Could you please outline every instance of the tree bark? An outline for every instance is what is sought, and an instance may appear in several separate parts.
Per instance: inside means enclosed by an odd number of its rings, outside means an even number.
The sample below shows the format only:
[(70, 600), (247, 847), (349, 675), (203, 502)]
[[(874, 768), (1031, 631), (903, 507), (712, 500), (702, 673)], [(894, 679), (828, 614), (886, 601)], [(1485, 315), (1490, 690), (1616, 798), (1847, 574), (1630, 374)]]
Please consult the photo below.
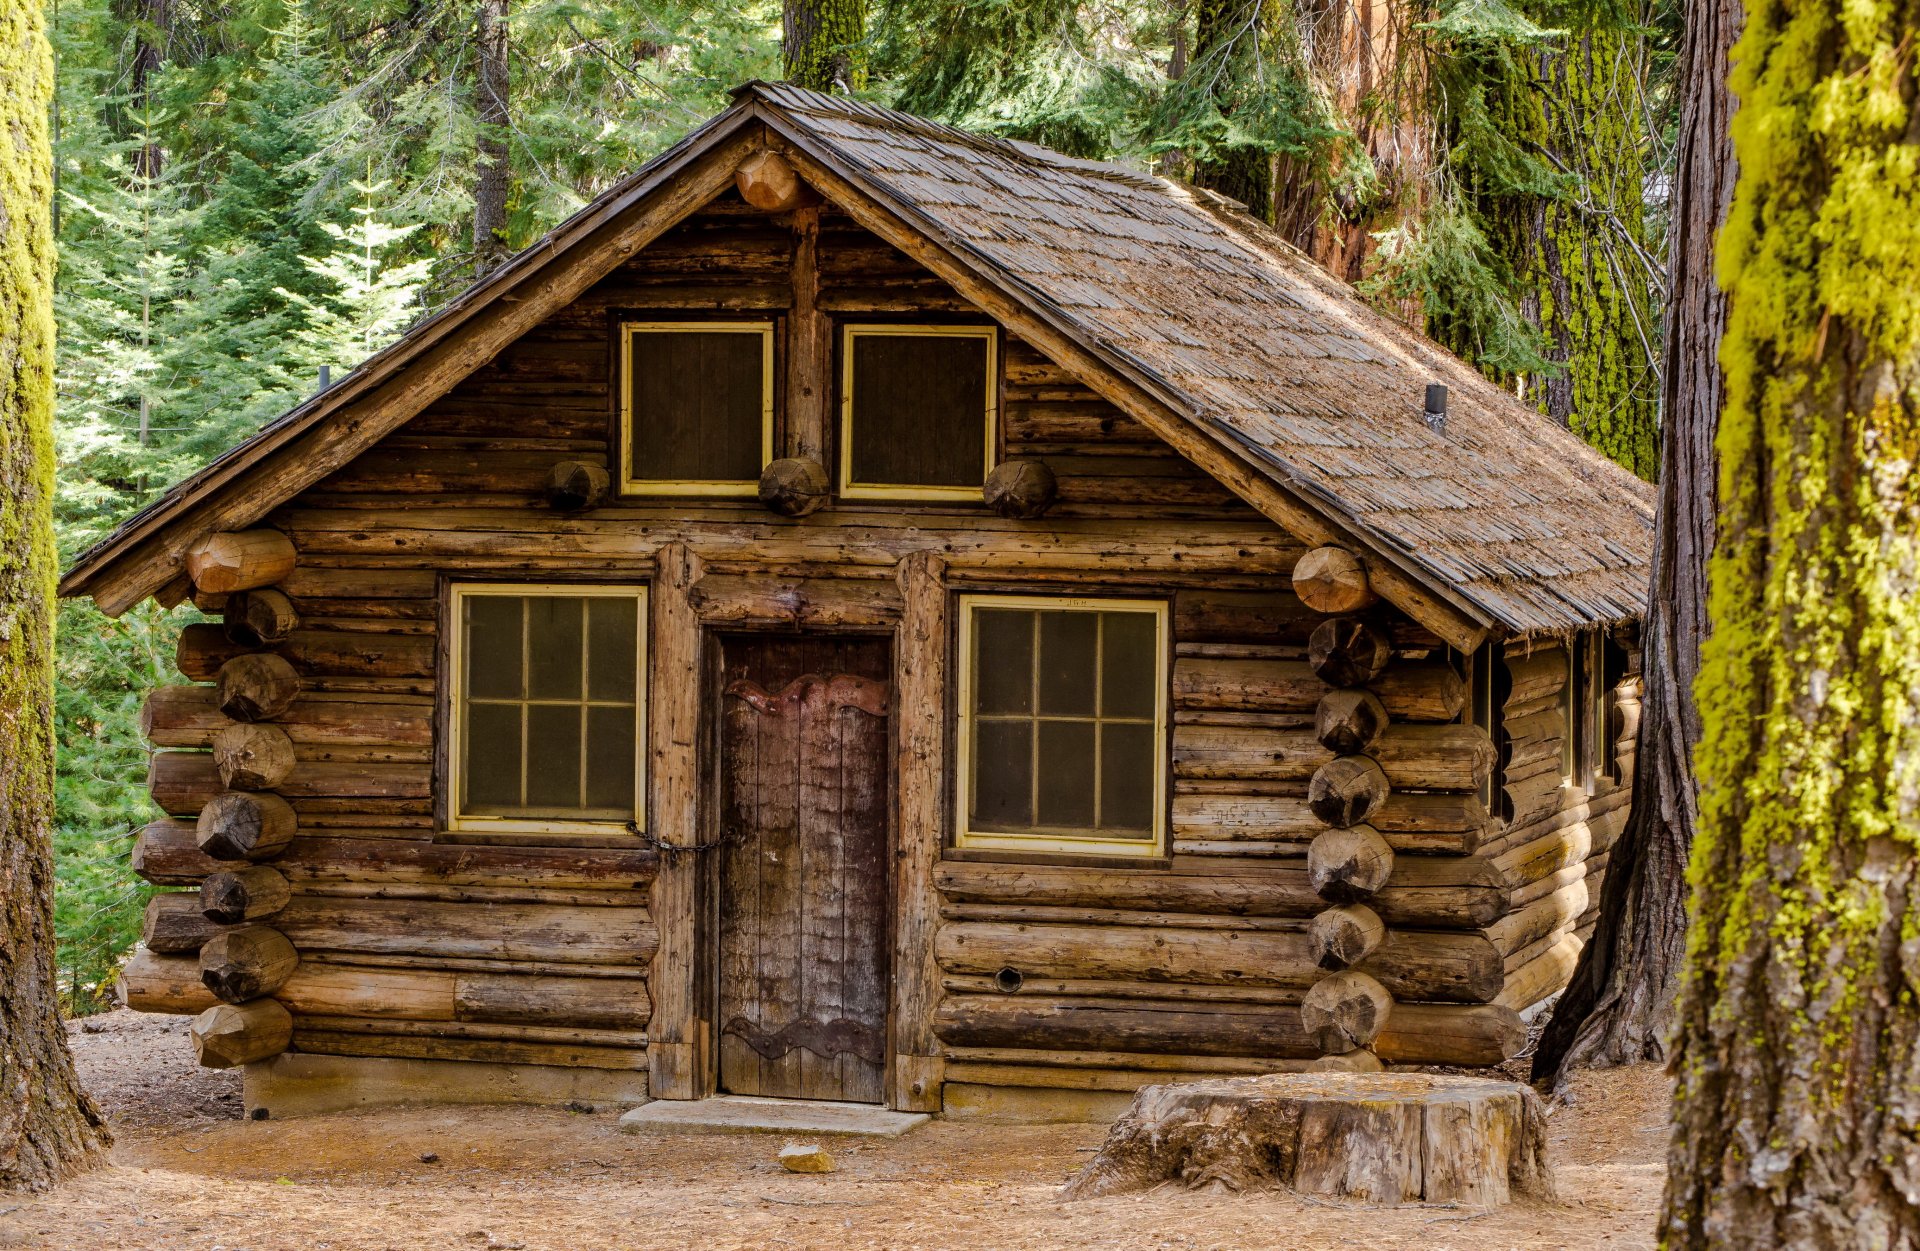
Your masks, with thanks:
[(783, 11), (783, 71), (787, 81), (818, 92), (857, 91), (865, 87), (867, 66), (865, 35), (866, 0), (785, 0)]
[(51, 510), (54, 463), (52, 432), (54, 331), (51, 298), (55, 256), (51, 225), (52, 161), (47, 128), (54, 69), (38, 0), (0, 0), (0, 133), (9, 137), (0, 147), (0, 1190), (42, 1190), (101, 1160), (111, 1139), (100, 1113), (78, 1083), (60, 1016), (56, 975), (51, 832), (53, 801), (53, 590), (56, 565)]
[(1920, 880), (1920, 408), (1920, 177), (1913, 166), (1920, 107), (1912, 50), (1920, 34), (1920, 1), (1857, 10), (1820, 6), (1755, 6), (1731, 58), (1738, 176), (1716, 266), (1730, 297), (1721, 355), (1726, 389), (1718, 436), (1720, 520), (1710, 567), (1710, 624), (1697, 691), (1702, 724), (1692, 920), (1672, 1064), (1677, 1080), (1661, 1243), (1670, 1249), (1920, 1247)]
[[(1223, 115), (1234, 110), (1232, 97), (1238, 77), (1261, 72), (1261, 54), (1283, 12), (1274, 0), (1197, 0), (1193, 63), (1209, 74)], [(1244, 204), (1250, 213), (1270, 223), (1275, 219), (1275, 158), (1271, 153), (1250, 147), (1234, 149), (1219, 159), (1195, 162), (1193, 182)]]
[(475, 201), (473, 229), (475, 278), (483, 278), (511, 255), (506, 233), (511, 173), (508, 144), (509, 108), (509, 53), (507, 0), (479, 0), (476, 13), (475, 45), (476, 51), (475, 107), (477, 127)]
[(1713, 546), (1715, 510), (1714, 439), (1725, 389), (1716, 351), (1727, 324), (1727, 301), (1714, 276), (1714, 244), (1731, 202), (1736, 169), (1729, 128), (1734, 101), (1727, 89), (1728, 57), (1740, 23), (1739, 0), (1695, 0), (1688, 6), (1680, 75), (1683, 97), (1670, 252), (1672, 304), (1667, 321), (1662, 480), (1648, 611), (1643, 632), (1643, 708), (1635, 770), (1633, 811), (1610, 859), (1619, 869), (1605, 878), (1596, 928), (1535, 1052), (1533, 1079), (1559, 1084), (1572, 1069), (1664, 1060), (1685, 948), (1687, 869), (1698, 809), (1692, 762), (1701, 729), (1694, 693), (1707, 626), (1707, 562)]

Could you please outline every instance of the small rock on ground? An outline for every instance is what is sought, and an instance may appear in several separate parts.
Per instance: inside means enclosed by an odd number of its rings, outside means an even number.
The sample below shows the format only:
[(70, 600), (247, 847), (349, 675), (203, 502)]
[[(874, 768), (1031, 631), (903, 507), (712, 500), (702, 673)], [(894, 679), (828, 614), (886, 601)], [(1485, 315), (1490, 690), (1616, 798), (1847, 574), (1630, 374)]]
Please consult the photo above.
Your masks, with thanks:
[(789, 1144), (782, 1147), (778, 1155), (779, 1163), (788, 1171), (798, 1173), (829, 1173), (834, 1171), (836, 1166), (832, 1156), (823, 1148), (815, 1144)]

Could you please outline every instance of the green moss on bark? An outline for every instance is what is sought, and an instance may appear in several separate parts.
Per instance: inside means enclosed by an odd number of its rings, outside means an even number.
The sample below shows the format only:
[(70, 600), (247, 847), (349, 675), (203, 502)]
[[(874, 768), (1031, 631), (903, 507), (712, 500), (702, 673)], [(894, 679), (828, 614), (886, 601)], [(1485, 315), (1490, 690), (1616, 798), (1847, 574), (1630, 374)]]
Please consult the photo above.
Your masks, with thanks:
[(1719, 259), (1732, 310), (1722, 353), (1728, 394), (1718, 440), (1722, 521), (1711, 574), (1712, 630), (1698, 691), (1705, 732), (1699, 759), (1702, 815), (1692, 868), (1694, 921), (1677, 1047), (1676, 1131), (1663, 1225), (1666, 1246), (1842, 1247), (1920, 1244), (1920, 797), (1920, 264), (1920, 96), (1913, 65), (1920, 6), (1908, 3), (1757, 7), (1734, 54), (1735, 146), (1741, 172)]
[(55, 556), (51, 509), (53, 474), (52, 168), (48, 128), (53, 66), (39, 0), (0, 0), (0, 989), (0, 1189), (43, 1189), (99, 1157), (108, 1139), (100, 1115), (77, 1085), (59, 1014), (55, 970), (51, 834), (53, 799), (53, 600)]
[(866, 0), (786, 0), (783, 29), (783, 64), (786, 80), (818, 92), (859, 91), (866, 87), (867, 55), (865, 40)]

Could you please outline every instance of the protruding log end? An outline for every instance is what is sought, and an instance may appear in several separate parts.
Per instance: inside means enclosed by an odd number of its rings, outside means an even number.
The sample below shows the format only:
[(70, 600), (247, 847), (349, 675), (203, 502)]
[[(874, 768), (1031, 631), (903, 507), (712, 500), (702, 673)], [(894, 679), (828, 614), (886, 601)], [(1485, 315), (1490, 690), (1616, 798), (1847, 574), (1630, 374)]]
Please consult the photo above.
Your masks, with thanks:
[(194, 1019), (190, 1031), (199, 1064), (211, 1068), (230, 1068), (270, 1058), (286, 1050), (292, 1040), (292, 1017), (286, 1008), (273, 999), (263, 999), (241, 1005), (219, 1004), (203, 1012)]
[(821, 462), (805, 457), (776, 459), (766, 467), (759, 480), (758, 497), (764, 506), (778, 515), (795, 518), (807, 516), (827, 502), (829, 489), (827, 472)]
[(200, 902), (203, 915), (209, 920), (221, 924), (237, 924), (258, 920), (279, 911), (290, 899), (290, 887), (285, 877), (275, 869), (264, 866), (251, 866), (243, 869), (216, 872), (203, 880), (200, 891)]
[(1384, 922), (1374, 910), (1362, 904), (1334, 906), (1316, 915), (1309, 924), (1309, 940), (1318, 968), (1336, 971), (1350, 968), (1379, 948), (1386, 938), (1387, 930)]
[(1320, 744), (1339, 755), (1364, 754), (1389, 724), (1388, 713), (1378, 696), (1364, 689), (1347, 688), (1330, 691), (1322, 696), (1316, 710), (1316, 735)]
[(1058, 484), (1055, 474), (1043, 461), (1028, 457), (1017, 457), (1002, 462), (989, 473), (983, 487), (983, 497), (987, 505), (1001, 516), (1011, 519), (1036, 519), (1042, 517), (1057, 500)]
[(201, 811), (196, 822), (196, 843), (202, 852), (217, 860), (261, 860), (279, 853), (291, 840), (297, 828), (297, 818), (291, 806), (283, 797), (267, 792), (228, 791), (214, 797)]
[(279, 931), (263, 925), (249, 925), (217, 933), (201, 947), (199, 955), (202, 983), (214, 994), (228, 1003), (239, 1004), (271, 994), (285, 983), (298, 966), (299, 957), (291, 942)]
[(1386, 776), (1377, 763), (1364, 755), (1337, 758), (1320, 767), (1309, 781), (1308, 806), (1315, 816), (1330, 826), (1343, 829), (1363, 824), (1387, 798), (1390, 790)]
[(265, 791), (274, 789), (290, 776), (296, 764), (293, 744), (287, 732), (277, 725), (265, 723), (242, 723), (224, 727), (213, 734), (211, 746), (215, 765), (223, 785), (236, 791)]
[(299, 627), (300, 618), (289, 597), (277, 589), (270, 587), (232, 593), (227, 597), (222, 610), (226, 635), (230, 641), (244, 647), (261, 647), (284, 641)]
[(1292, 575), (1294, 590), (1303, 603), (1316, 612), (1331, 614), (1343, 614), (1362, 610), (1377, 601), (1364, 565), (1354, 553), (1341, 547), (1325, 546), (1308, 551), (1297, 563)]
[(1315, 628), (1309, 639), (1308, 652), (1309, 665), (1321, 680), (1336, 688), (1364, 686), (1379, 676), (1393, 656), (1393, 644), (1387, 633), (1362, 619), (1354, 617), (1337, 617), (1323, 622)]
[(233, 720), (248, 723), (277, 719), (288, 711), (302, 689), (302, 681), (292, 665), (282, 657), (267, 653), (250, 653), (227, 660), (218, 670), (216, 703), (222, 713)]
[(1365, 1048), (1341, 1054), (1320, 1056), (1309, 1064), (1313, 1071), (1353, 1073), (1379, 1073), (1385, 1071), (1386, 1066), (1374, 1052)]
[(550, 506), (559, 511), (575, 511), (598, 506), (606, 501), (610, 493), (611, 475), (605, 467), (574, 460), (563, 460), (553, 466), (546, 481), (545, 495)]
[(769, 150), (761, 150), (747, 157), (735, 171), (735, 185), (743, 199), (756, 208), (769, 213), (785, 212), (805, 205), (819, 202), (819, 197), (799, 176), (785, 156)]
[(151, 952), (167, 954), (196, 953), (218, 931), (217, 925), (196, 909), (183, 905), (192, 903), (192, 897), (181, 893), (168, 892), (154, 895), (149, 901), (143, 918), (142, 941)]
[(291, 540), (279, 531), (268, 529), (255, 530), (216, 533), (206, 536), (189, 549), (186, 558), (188, 572), (197, 591), (212, 593), (232, 592), (270, 586), (281, 581), (295, 569), (297, 554)]
[(1394, 853), (1390, 845), (1373, 827), (1363, 824), (1324, 831), (1315, 837), (1308, 849), (1307, 864), (1310, 885), (1321, 897), (1337, 903), (1358, 902), (1371, 897), (1386, 886), (1394, 867)]
[(1309, 988), (1301, 1004), (1302, 1025), (1324, 1053), (1346, 1054), (1369, 1046), (1385, 1025), (1393, 1006), (1392, 997), (1376, 979), (1361, 973), (1346, 971), (1332, 974)]

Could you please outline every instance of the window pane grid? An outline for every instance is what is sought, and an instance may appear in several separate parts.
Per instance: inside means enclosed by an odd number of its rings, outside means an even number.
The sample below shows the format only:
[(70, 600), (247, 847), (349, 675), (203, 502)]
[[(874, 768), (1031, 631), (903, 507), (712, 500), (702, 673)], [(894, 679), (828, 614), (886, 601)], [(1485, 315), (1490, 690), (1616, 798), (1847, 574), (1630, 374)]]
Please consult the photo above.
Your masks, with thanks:
[[(620, 655), (622, 647), (638, 652), (640, 594), (521, 593), (502, 591), (461, 593), (462, 690), (489, 685), (488, 695), (462, 695), (457, 722), (463, 741), (457, 748), (463, 768), (456, 817), (600, 820), (630, 818), (637, 810), (637, 722), (640, 706), (637, 684), (632, 699), (592, 695), (605, 665), (620, 688), (639, 674), (637, 658)], [(596, 603), (625, 604), (598, 624), (614, 626), (613, 654), (595, 658)], [(475, 641), (476, 607), (512, 601), (504, 616), (490, 611), (488, 642), (507, 645), (490, 653)], [(595, 774), (595, 710), (619, 775)], [(499, 672), (502, 656), (517, 658), (517, 672), (504, 682)], [(494, 711), (483, 730), (475, 727), (481, 711)], [(616, 808), (605, 802), (624, 793), (630, 798)], [(512, 765), (501, 759), (503, 746), (512, 752)], [(606, 711), (631, 715), (607, 721)], [(518, 626), (515, 640), (500, 636)], [(536, 680), (549, 692), (533, 694)]]
[[(973, 675), (992, 674), (995, 664), (1026, 660), (1026, 712), (981, 712), (978, 681), (970, 713), (972, 772), (967, 826), (983, 833), (1052, 835), (1135, 843), (1153, 837), (1157, 829), (1157, 745), (1153, 732), (1160, 725), (1158, 716), (1108, 710), (1111, 689), (1129, 706), (1138, 684), (1148, 684), (1144, 707), (1158, 709), (1159, 662), (1152, 652), (1128, 654), (1109, 645), (1111, 630), (1123, 622), (1148, 616), (1138, 610), (1039, 607), (974, 609), (1025, 615), (1024, 657), (996, 658), (985, 651), (986, 630), (974, 630), (970, 665)], [(995, 748), (1024, 738), (1026, 786), (1024, 820), (1008, 820), (1005, 793), (984, 804), (982, 790), (1002, 781), (982, 765), (1002, 757), (985, 742), (993, 728), (1030, 727), (1025, 735), (992, 734)], [(1077, 627), (1066, 615), (1091, 618), (1091, 672), (1076, 664), (1069, 644)], [(1048, 712), (1048, 676), (1068, 690), (1052, 692), (1053, 702), (1072, 701), (1076, 676), (1093, 706), (1087, 713)], [(1048, 820), (1049, 807), (1085, 813), (1084, 820)], [(1047, 727), (1089, 727), (1091, 734), (1062, 737)], [(1066, 654), (1050, 655), (1047, 625), (1055, 625), (1053, 645)], [(1021, 641), (1003, 633), (998, 636), (1003, 646)], [(1118, 773), (1109, 776), (1109, 757), (1117, 757)]]

